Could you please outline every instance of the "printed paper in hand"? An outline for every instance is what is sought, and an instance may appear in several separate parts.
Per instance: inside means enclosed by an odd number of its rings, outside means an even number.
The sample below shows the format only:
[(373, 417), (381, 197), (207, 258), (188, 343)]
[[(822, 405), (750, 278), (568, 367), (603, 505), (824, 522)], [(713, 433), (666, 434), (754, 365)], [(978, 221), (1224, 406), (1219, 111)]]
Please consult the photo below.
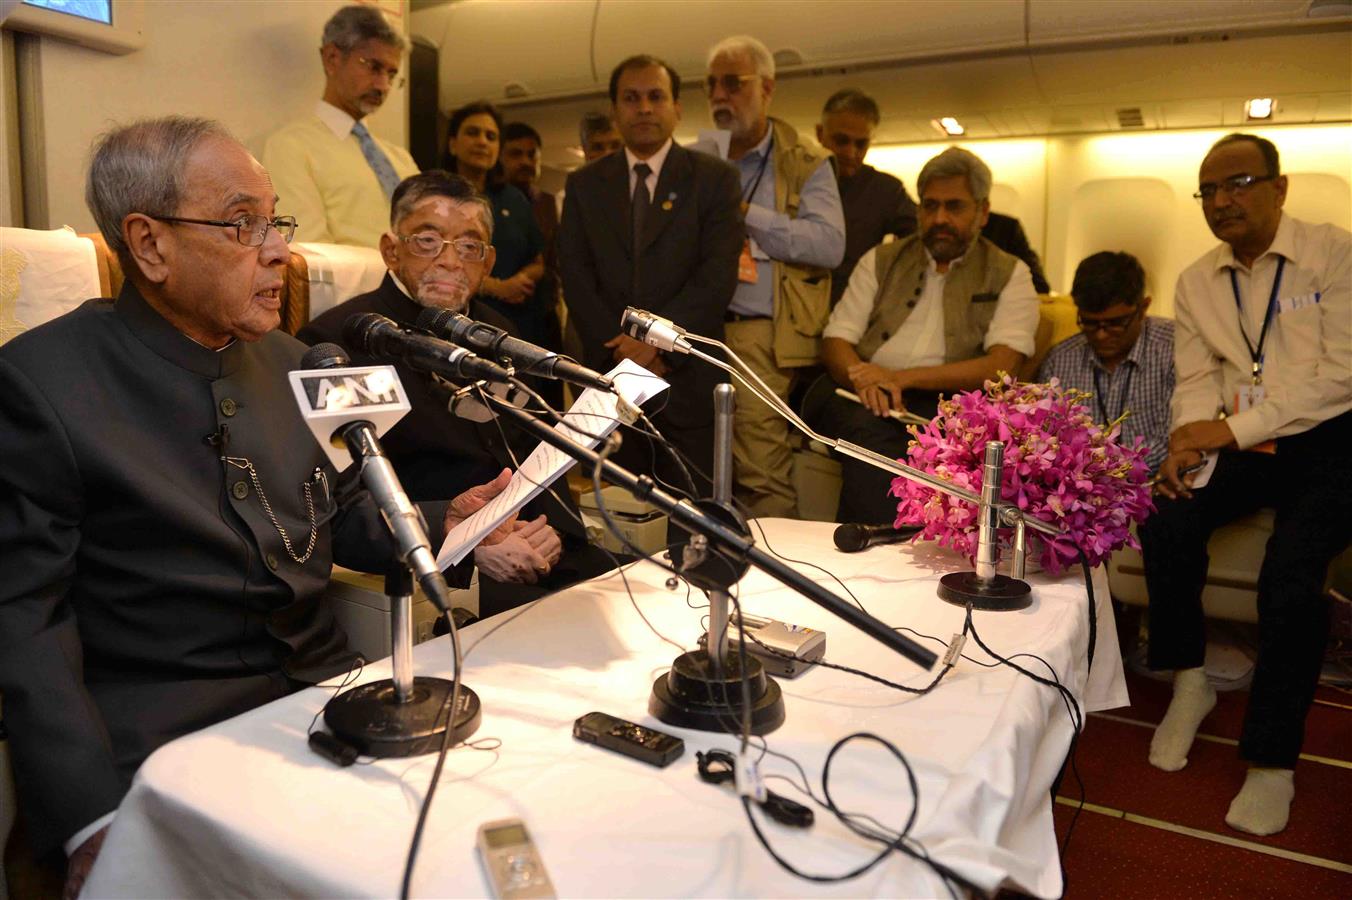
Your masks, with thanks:
[[(457, 526), (446, 536), (437, 558), (437, 565), (443, 569), (458, 563), (485, 537), (536, 496), (576, 462), (555, 447), (541, 443), (521, 464), (502, 493)], [(587, 388), (564, 416), (564, 422), (556, 425), (555, 430), (574, 441), (595, 448), (603, 438), (616, 428), (620, 417), (619, 398), (613, 393)], [(620, 396), (636, 407), (669, 388), (668, 383), (630, 360), (624, 360), (607, 373)]]

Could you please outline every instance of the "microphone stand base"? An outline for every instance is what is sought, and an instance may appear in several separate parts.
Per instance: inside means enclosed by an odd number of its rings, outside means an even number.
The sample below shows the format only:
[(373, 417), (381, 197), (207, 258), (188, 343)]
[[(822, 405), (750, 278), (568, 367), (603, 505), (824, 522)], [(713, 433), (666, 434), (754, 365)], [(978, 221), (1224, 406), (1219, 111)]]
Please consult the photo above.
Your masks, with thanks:
[[(413, 691), (407, 702), (399, 702), (392, 679), (379, 680), (345, 691), (328, 704), (325, 711), (325, 723), (333, 734), (365, 755), (382, 758), (414, 756), (439, 750), (447, 727), (447, 709), (453, 682), (445, 679), (419, 676), (413, 679)], [(458, 709), (454, 717), (454, 741), (465, 740), (477, 730), (483, 715), (478, 695), (462, 683), (458, 698)]]
[[(676, 658), (670, 671), (655, 680), (649, 702), (649, 713), (662, 722), (675, 726), (719, 733), (737, 733), (741, 730), (744, 711), (740, 662), (731, 649), (721, 677), (714, 674), (713, 663), (705, 650), (688, 652)], [(750, 728), (751, 734), (764, 735), (776, 730), (785, 721), (785, 707), (780, 686), (767, 676), (760, 661), (749, 655), (746, 659), (751, 701)]]
[(1031, 588), (1026, 582), (997, 573), (992, 579), (982, 579), (973, 571), (948, 574), (942, 577), (938, 589), (938, 596), (949, 603), (984, 611), (1014, 611), (1024, 609), (1031, 605)]

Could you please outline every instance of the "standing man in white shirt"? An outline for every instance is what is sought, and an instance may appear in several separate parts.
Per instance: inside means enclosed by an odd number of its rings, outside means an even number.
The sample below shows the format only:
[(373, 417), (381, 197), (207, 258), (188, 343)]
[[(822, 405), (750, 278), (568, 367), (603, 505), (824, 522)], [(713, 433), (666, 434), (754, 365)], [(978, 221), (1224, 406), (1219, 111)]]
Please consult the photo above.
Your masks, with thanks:
[[(1267, 545), (1258, 583), (1259, 647), (1239, 751), (1250, 767), (1244, 785), (1230, 805), (1225, 822), (1237, 830), (1266, 836), (1285, 829), (1294, 792), (1294, 771), (1328, 636), (1328, 604), (1322, 587), (1330, 561), (1352, 541), (1352, 469), (1346, 458), (1352, 436), (1352, 234), (1336, 225), (1305, 223), (1282, 213), (1288, 186), (1274, 144), (1255, 135), (1231, 134), (1215, 143), (1201, 164), (1197, 196), (1210, 229), (1222, 242), (1181, 274), (1176, 287), (1176, 375), (1169, 454), (1162, 466), (1158, 511), (1140, 528), (1150, 612), (1149, 663), (1152, 669), (1175, 671), (1173, 700), (1151, 743), (1150, 763), (1169, 772), (1183, 768), (1198, 727), (1217, 701), (1203, 668), (1206, 642), (1201, 596), (1207, 570), (1206, 543), (1214, 528), (1266, 506), (1275, 509), (1274, 532)], [(1213, 450), (1220, 453), (1206, 487), (1193, 487), (1195, 476), (1179, 473)]]
[[(991, 172), (982, 160), (963, 148), (950, 147), (926, 163), (916, 180), (920, 201), (918, 234), (870, 250), (858, 261), (846, 290), (823, 332), (821, 361), (828, 371), (810, 387), (803, 404), (804, 419), (815, 429), (896, 458), (904, 457), (910, 437), (892, 413), (908, 409), (927, 418), (935, 415), (939, 393), (979, 388), (999, 372), (1013, 372), (1033, 351), (1039, 308), (1028, 265), (979, 236), (989, 210)], [(888, 525), (896, 519), (896, 500), (890, 497), (892, 474), (844, 457), (838, 521)], [(835, 394), (838, 387), (858, 395), (860, 403)]]
[(281, 203), (296, 216), (300, 240), (374, 247), (386, 229), (391, 195), (401, 180), (420, 171), (407, 151), (373, 136), (364, 122), (404, 80), (399, 74), (406, 41), (373, 6), (353, 6), (342, 7), (325, 25), (320, 53), (326, 79), (324, 94), (313, 115), (280, 128), (266, 141), (262, 160), (272, 175)]

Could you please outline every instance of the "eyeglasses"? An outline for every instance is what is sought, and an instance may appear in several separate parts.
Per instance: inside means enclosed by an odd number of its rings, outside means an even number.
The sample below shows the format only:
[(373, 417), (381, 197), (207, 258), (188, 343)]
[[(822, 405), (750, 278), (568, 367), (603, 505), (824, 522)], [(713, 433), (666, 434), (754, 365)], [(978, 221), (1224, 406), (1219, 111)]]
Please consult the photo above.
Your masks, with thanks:
[(463, 237), (445, 241), (438, 233), (428, 231), (405, 236), (398, 236), (415, 256), (427, 258), (435, 258), (441, 255), (445, 246), (449, 245), (453, 247), (459, 259), (464, 262), (480, 262), (486, 258), (488, 244), (476, 239)]
[(395, 90), (401, 89), (406, 84), (406, 78), (399, 75), (399, 69), (395, 67), (388, 67), (379, 61), (360, 56), (356, 56), (357, 62), (366, 67), (371, 74), (377, 78), (383, 75), (387, 77), (391, 88)]
[(1192, 195), (1195, 199), (1204, 202), (1213, 200), (1217, 193), (1225, 193), (1231, 196), (1241, 196), (1246, 193), (1256, 184), (1274, 179), (1278, 176), (1268, 175), (1257, 176), (1246, 174), (1240, 174), (1225, 179), (1219, 183), (1207, 183), (1199, 185), (1199, 190)]
[(713, 75), (708, 75), (705, 82), (706, 93), (712, 95), (720, 84), (725, 92), (730, 95), (738, 93), (742, 85), (761, 77), (756, 74), (741, 75), (731, 74), (726, 74), (721, 76)]
[(269, 228), (275, 228), (288, 245), (292, 240), (297, 226), (296, 220), (293, 216), (269, 217), (261, 215), (243, 215), (233, 220), (206, 220), (171, 216), (149, 215), (152, 219), (169, 223), (194, 224), (235, 228), (238, 242), (243, 245), (253, 247), (261, 246), (265, 242)]
[(1129, 314), (1122, 316), (1098, 319), (1087, 319), (1082, 316), (1077, 316), (1077, 325), (1085, 334), (1091, 334), (1100, 330), (1112, 334), (1119, 334), (1124, 332), (1132, 323), (1140, 313), (1139, 309)]

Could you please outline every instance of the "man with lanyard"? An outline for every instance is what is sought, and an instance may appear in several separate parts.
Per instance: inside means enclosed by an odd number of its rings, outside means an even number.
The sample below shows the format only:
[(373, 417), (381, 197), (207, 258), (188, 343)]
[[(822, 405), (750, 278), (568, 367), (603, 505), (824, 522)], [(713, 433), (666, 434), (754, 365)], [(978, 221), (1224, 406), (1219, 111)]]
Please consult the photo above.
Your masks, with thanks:
[[(706, 83), (712, 117), (717, 127), (731, 132), (728, 156), (740, 172), (747, 237), (739, 259), (737, 288), (726, 311), (726, 343), (781, 398), (787, 400), (802, 368), (817, 364), (820, 334), (830, 314), (831, 270), (840, 264), (845, 250), (845, 226), (839, 191), (828, 156), (806, 149), (788, 123), (767, 116), (775, 85), (773, 57), (764, 44), (752, 37), (740, 36), (721, 40), (709, 53)], [(787, 423), (766, 404), (742, 391), (737, 400), (734, 451), (738, 497), (755, 516), (796, 517), (796, 495), (791, 480), (792, 456)]]
[(1105, 251), (1091, 255), (1078, 265), (1071, 289), (1081, 333), (1066, 339), (1050, 350), (1042, 364), (1036, 380), (1046, 382), (1055, 376), (1063, 386), (1092, 394), (1098, 423), (1107, 425), (1121, 420), (1120, 441), (1130, 445), (1141, 439), (1146, 448), (1146, 460), (1153, 472), (1160, 466), (1168, 452), (1169, 406), (1174, 387), (1174, 326), (1172, 320), (1146, 315), (1152, 299), (1145, 294), (1145, 274), (1140, 264), (1130, 253)]
[[(1275, 509), (1274, 530), (1266, 549), (1258, 584), (1259, 648), (1239, 752), (1250, 765), (1245, 783), (1229, 807), (1226, 823), (1237, 830), (1263, 835), (1280, 832), (1287, 824), (1306, 715), (1317, 683), (1328, 634), (1328, 610), (1323, 585), (1329, 563), (1352, 540), (1352, 469), (1345, 461), (1352, 424), (1352, 235), (1335, 225), (1305, 223), (1282, 213), (1287, 187), (1274, 144), (1254, 135), (1231, 134), (1215, 143), (1200, 167), (1198, 197), (1211, 230), (1222, 242), (1181, 274), (1176, 291), (1176, 371), (1169, 453), (1160, 470), (1158, 511), (1141, 529), (1150, 614), (1149, 664), (1155, 670), (1175, 670), (1173, 700), (1151, 743), (1150, 763), (1169, 772), (1183, 768), (1199, 725), (1217, 701), (1204, 670), (1205, 630), (1200, 597), (1207, 567), (1206, 542), (1214, 528), (1266, 506)], [(1219, 452), (1206, 484), (1186, 469)]]

